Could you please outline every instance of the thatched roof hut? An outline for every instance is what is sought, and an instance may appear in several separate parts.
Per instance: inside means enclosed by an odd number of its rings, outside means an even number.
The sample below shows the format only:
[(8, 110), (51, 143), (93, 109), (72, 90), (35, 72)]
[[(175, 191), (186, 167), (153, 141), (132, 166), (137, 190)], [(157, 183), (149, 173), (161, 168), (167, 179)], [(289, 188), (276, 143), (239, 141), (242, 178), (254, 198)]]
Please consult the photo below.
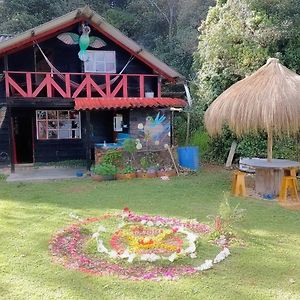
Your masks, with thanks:
[(279, 135), (286, 134), (293, 134), (299, 132), (300, 128), (300, 76), (279, 63), (279, 59), (270, 58), (267, 63), (251, 75), (233, 85), (224, 92), (210, 105), (205, 114), (205, 124), (210, 135), (214, 135), (220, 133), (225, 123), (238, 135), (251, 132), (257, 132), (262, 129), (267, 132), (269, 137), (268, 156), (270, 160), (272, 153), (272, 138), (273, 134)]

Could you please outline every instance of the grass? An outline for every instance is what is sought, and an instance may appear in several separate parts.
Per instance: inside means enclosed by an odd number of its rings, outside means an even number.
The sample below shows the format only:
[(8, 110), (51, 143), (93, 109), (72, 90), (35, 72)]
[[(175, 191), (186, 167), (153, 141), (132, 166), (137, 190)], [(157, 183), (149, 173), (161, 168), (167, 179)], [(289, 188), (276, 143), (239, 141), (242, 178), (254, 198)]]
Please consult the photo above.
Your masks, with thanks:
[(157, 179), (95, 183), (89, 180), (62, 181), (42, 183), (21, 183), (9, 184), (0, 180), (0, 299), (126, 299), (130, 300), (141, 299), (294, 299), (300, 299), (300, 212), (287, 210), (281, 207), (277, 203), (253, 199), (231, 198), (232, 202), (247, 210), (245, 221), (236, 226), (237, 231), (245, 246), (236, 246), (231, 249), (232, 256), (209, 271), (190, 277), (185, 277), (177, 281), (145, 282), (134, 282), (113, 277), (98, 277), (66, 269), (52, 263), (48, 248), (48, 241), (57, 230), (74, 222), (68, 215), (74, 213), (83, 217), (95, 216), (129, 207), (137, 213), (145, 213), (184, 218), (196, 218), (202, 222), (209, 222), (206, 216), (216, 213), (224, 191), (228, 191), (230, 186), (229, 172), (217, 170), (202, 170), (197, 176), (175, 178), (170, 181), (161, 181)]

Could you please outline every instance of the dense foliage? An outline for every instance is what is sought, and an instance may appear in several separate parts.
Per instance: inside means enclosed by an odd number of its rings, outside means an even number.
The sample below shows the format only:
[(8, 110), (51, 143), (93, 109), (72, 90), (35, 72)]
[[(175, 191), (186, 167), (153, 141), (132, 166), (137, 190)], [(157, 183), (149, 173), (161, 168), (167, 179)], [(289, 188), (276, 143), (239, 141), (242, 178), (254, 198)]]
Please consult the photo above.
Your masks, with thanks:
[(2, 21), (0, 28), (0, 33), (18, 33), (43, 23), (87, 4), (124, 33), (153, 52), (166, 62), (173, 66), (187, 76), (190, 72), (192, 61), (192, 54), (196, 50), (197, 42), (197, 28), (203, 18), (205, 18), (209, 6), (215, 4), (214, 0), (115, 0), (29, 0), (25, 1), (21, 0), (4, 0), (0, 7), (0, 16)]
[[(195, 104), (193, 116), (194, 120), (192, 130), (202, 130), (203, 126), (202, 120), (204, 112), (211, 102), (226, 89), (234, 83), (250, 74), (264, 64), (268, 57), (278, 57), (283, 64), (299, 73), (300, 70), (300, 18), (299, 14), (300, 8), (300, 1), (294, 1), (244, 0), (217, 1), (217, 5), (209, 10), (206, 20), (201, 24), (198, 48), (194, 55), (194, 65), (197, 75), (195, 82)], [(257, 137), (250, 135), (241, 139), (239, 150), (241, 155), (254, 156), (263, 156), (265, 152), (265, 138), (263, 133)], [(228, 152), (231, 143), (236, 137), (227, 131), (220, 137), (210, 140), (210, 157), (223, 160)], [(296, 157), (296, 139), (278, 139), (274, 152), (275, 157)], [(281, 148), (280, 153), (275, 150)]]

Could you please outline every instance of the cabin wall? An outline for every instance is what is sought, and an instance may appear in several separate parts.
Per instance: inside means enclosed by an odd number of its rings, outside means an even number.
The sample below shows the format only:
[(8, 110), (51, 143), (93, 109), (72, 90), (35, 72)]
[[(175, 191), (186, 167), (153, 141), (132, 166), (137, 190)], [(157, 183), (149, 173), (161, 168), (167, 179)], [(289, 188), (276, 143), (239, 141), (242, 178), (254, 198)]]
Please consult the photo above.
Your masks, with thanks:
[[(72, 45), (67, 45), (61, 41), (55, 36), (45, 41), (38, 43), (51, 62), (62, 72), (82, 72), (83, 68), (83, 62), (78, 58), (79, 46), (78, 44)], [(37, 47), (32, 45), (15, 53), (8, 55), (8, 69), (12, 71), (36, 71), (35, 62), (39, 63), (46, 68), (49, 69), (48, 65)], [(118, 74), (126, 64), (132, 55), (112, 41), (107, 38), (94, 29), (93, 28), (89, 36), (96, 36), (104, 40), (107, 45), (99, 49), (89, 47), (88, 50), (116, 51), (117, 72)], [(125, 74), (153, 74), (153, 70), (145, 64), (137, 59), (133, 59), (126, 69)], [(78, 34), (78, 25), (74, 25), (73, 27), (65, 32), (72, 32)]]
[[(86, 127), (85, 116), (83, 112), (81, 115), (81, 130), (82, 132), (81, 139), (69, 139), (37, 140), (36, 127), (35, 109), (31, 108), (24, 109), (20, 109), (12, 108), (12, 115), (13, 119), (25, 117), (32, 119), (32, 134), (33, 142), (31, 141), (33, 149), (34, 162), (51, 162), (67, 160), (72, 160), (85, 159), (85, 125)], [(17, 159), (22, 153), (22, 148), (18, 145), (16, 145)], [(58, 108), (50, 108), (56, 110), (60, 110), (73, 109), (71, 108), (62, 108), (56, 107)], [(15, 131), (19, 129), (15, 129)]]
[[(40, 47), (51, 62), (60, 72), (75, 73), (80, 73), (84, 72), (84, 63), (78, 58), (79, 44), (72, 45), (68, 45), (57, 39), (57, 35), (45, 41), (39, 43)], [(7, 55), (8, 69), (10, 71), (48, 72), (52, 71), (37, 46), (32, 45), (15, 53)], [(131, 54), (118, 45), (101, 34), (93, 28), (90, 36), (96, 36), (102, 39), (106, 42), (106, 46), (99, 49), (88, 48), (88, 50), (116, 51), (116, 74), (121, 71), (131, 58)], [(123, 72), (123, 74), (153, 74), (153, 70), (135, 57), (129, 64)], [(139, 78), (130, 76), (128, 79), (128, 97), (140, 97), (139, 88)], [(155, 98), (157, 95), (157, 77), (145, 77), (145, 91), (153, 91)], [(21, 87), (26, 87), (26, 79), (25, 74), (14, 74), (13, 77)], [(43, 74), (32, 76), (33, 83), (37, 85), (45, 78)], [(72, 32), (78, 34), (78, 24), (64, 30), (66, 32)], [(70, 80), (77, 82), (83, 81), (80, 75), (72, 75)], [(93, 77), (98, 84), (103, 84), (105, 81), (104, 77)], [(0, 83), (0, 96), (5, 94), (5, 85)], [(65, 82), (56, 78), (56, 81), (64, 90)], [(4, 61), (2, 57), (0, 64), (0, 68), (4, 71)], [(121, 90), (116, 96), (118, 97), (122, 96)], [(112, 85), (112, 89), (117, 85), (118, 81)], [(61, 97), (58, 93), (56, 96)]]
[(54, 140), (40, 141), (36, 141), (35, 148), (35, 162), (53, 162), (69, 160), (76, 160), (85, 159), (85, 149), (83, 139), (78, 140)]
[(9, 124), (7, 107), (6, 106), (5, 99), (0, 99), (0, 165), (6, 165), (10, 163), (9, 133)]
[[(36, 134), (36, 122), (34, 122), (34, 130), (35, 134), (34, 141), (34, 148), (35, 162), (52, 162), (68, 160), (78, 160), (86, 158), (85, 141), (86, 137), (85, 132), (86, 125), (85, 114), (81, 112), (81, 139), (68, 139), (46, 140), (38, 140)], [(56, 110), (67, 109), (65, 108), (50, 108)], [(35, 119), (35, 110), (34, 112), (34, 121)], [(70, 110), (73, 108), (69, 108)]]
[(113, 111), (91, 111), (90, 113), (91, 127), (91, 144), (98, 143), (102, 143), (105, 141), (106, 143), (110, 143), (114, 142), (113, 139)]
[(141, 150), (157, 150), (164, 149), (166, 144), (171, 145), (171, 136), (170, 132), (171, 128), (170, 116), (170, 112), (166, 110), (152, 109), (140, 109), (130, 111), (130, 134), (131, 138), (138, 139), (142, 147)]
[[(86, 159), (86, 130), (87, 126), (86, 121), (86, 111), (81, 111), (81, 139), (64, 139), (42, 140), (37, 139), (36, 117), (35, 112), (38, 108), (30, 108), (12, 108), (12, 115), (13, 119), (19, 118), (20, 119), (26, 117), (31, 119), (32, 133), (33, 142), (26, 139), (20, 143), (26, 143), (27, 141), (32, 144), (34, 150), (33, 154), (35, 162), (51, 162), (67, 160), (71, 160)], [(114, 142), (113, 121), (114, 111), (90, 111), (91, 129), (91, 136), (90, 140), (91, 150), (93, 150), (95, 143), (103, 143), (104, 140), (108, 143)], [(50, 110), (72, 110), (73, 107), (65, 108), (67, 107), (51, 107)], [(22, 156), (22, 148), (16, 143), (17, 158)], [(44, 107), (40, 109), (48, 109)], [(18, 131), (20, 129), (14, 128)], [(18, 127), (23, 127), (19, 125)]]

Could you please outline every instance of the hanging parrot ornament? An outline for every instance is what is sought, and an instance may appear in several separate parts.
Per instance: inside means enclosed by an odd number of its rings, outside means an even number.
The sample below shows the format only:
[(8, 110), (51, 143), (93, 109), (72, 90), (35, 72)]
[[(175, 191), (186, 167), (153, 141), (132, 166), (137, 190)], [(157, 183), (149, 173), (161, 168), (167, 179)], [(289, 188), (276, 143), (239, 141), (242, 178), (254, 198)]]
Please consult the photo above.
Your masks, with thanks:
[(80, 50), (78, 54), (79, 59), (84, 62), (88, 60), (89, 56), (86, 50), (87, 50), (88, 47), (96, 48), (98, 49), (103, 47), (107, 44), (101, 39), (95, 36), (89, 36), (89, 35), (91, 31), (90, 27), (87, 25), (83, 24), (82, 27), (82, 31), (81, 35), (79, 35), (75, 33), (69, 32), (63, 33), (58, 35), (57, 38), (66, 44), (69, 45), (79, 44)]

